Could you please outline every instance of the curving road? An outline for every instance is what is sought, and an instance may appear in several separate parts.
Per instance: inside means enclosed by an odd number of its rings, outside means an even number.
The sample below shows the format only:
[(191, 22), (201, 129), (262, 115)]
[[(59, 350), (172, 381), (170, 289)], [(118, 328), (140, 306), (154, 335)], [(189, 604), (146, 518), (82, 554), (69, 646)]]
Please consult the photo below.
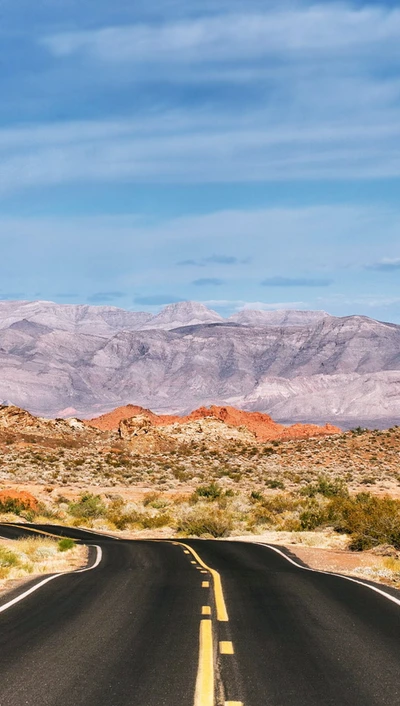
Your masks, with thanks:
[[(251, 706), (375, 706), (400, 704), (400, 594), (388, 589), (398, 604), (366, 587), (338, 577), (300, 569), (269, 548), (248, 543), (194, 540), (164, 541), (123, 541), (75, 529), (32, 525), (32, 529), (61, 533), (101, 547), (102, 561), (94, 570), (60, 576), (0, 613), (0, 706), (211, 706), (224, 703)], [(10, 525), (0, 525), (0, 536), (13, 538), (31, 531)], [(0, 599), (0, 609), (26, 589), (27, 585)], [(36, 579), (28, 588), (41, 581)]]

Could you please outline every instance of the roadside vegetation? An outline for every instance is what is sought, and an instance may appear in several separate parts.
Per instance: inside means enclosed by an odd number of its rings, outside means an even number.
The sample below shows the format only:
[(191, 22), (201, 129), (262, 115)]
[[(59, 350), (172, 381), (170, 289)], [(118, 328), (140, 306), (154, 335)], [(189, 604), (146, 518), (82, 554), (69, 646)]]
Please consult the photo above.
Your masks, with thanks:
[(342, 434), (301, 440), (244, 443), (241, 439), (232, 439), (214, 444), (195, 440), (179, 444), (174, 448), (160, 448), (148, 453), (139, 453), (129, 443), (111, 434), (104, 448), (104, 433), (89, 438), (57, 440), (25, 438), (23, 447), (10, 432), (2, 441), (0, 457), (0, 483), (2, 488), (23, 488), (34, 493), (33, 503), (15, 498), (0, 497), (0, 520), (52, 522), (120, 533), (125, 536), (194, 537), (228, 538), (275, 535), (274, 541), (323, 547), (348, 548), (355, 552), (388, 552), (387, 561), (395, 567), (400, 560), (400, 471), (399, 467), (400, 427), (394, 427), (385, 431), (358, 428)]
[(36, 537), (13, 540), (0, 540), (0, 590), (7, 587), (9, 580), (14, 580), (32, 577), (38, 574), (48, 574), (72, 570), (84, 564), (87, 552), (86, 546), (77, 546), (74, 541), (68, 538), (58, 539)]
[(224, 487), (215, 481), (197, 486), (190, 494), (165, 494), (159, 491), (151, 491), (135, 501), (124, 500), (119, 494), (109, 493), (103, 495), (83, 492), (75, 500), (69, 500), (60, 493), (45, 503), (40, 503), (36, 511), (16, 502), (0, 505), (0, 518), (4, 520), (22, 519), (39, 522), (51, 521), (109, 531), (144, 532), (150, 533), (160, 529), (167, 536), (223, 537), (261, 534), (266, 531), (299, 533), (317, 531), (344, 536), (351, 551), (370, 550), (381, 545), (389, 545), (400, 552), (400, 500), (387, 496), (377, 496), (366, 490), (352, 494), (342, 480), (329, 478), (321, 475), (317, 480), (300, 486), (296, 492), (257, 486), (245, 493)]

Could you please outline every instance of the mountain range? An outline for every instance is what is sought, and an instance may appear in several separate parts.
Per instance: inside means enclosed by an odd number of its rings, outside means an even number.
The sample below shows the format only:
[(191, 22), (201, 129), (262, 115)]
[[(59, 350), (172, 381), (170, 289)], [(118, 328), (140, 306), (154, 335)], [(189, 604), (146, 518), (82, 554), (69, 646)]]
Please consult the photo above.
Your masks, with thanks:
[(330, 422), (343, 427), (358, 425), (388, 426), (400, 419), (400, 326), (360, 316), (334, 317), (322, 311), (241, 311), (226, 319), (198, 302), (182, 302), (167, 306), (157, 315), (108, 307), (56, 304), (51, 302), (3, 301), (0, 305), (0, 399), (45, 416), (93, 416), (129, 403), (151, 408), (160, 413), (184, 413), (200, 405), (220, 404), (269, 413), (280, 422)]

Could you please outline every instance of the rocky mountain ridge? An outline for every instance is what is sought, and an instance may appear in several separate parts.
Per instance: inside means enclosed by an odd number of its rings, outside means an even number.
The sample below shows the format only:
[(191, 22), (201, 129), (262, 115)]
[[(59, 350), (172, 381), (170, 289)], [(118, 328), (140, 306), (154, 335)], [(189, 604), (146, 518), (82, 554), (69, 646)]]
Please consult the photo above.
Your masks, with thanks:
[(400, 416), (400, 326), (359, 316), (334, 317), (321, 312), (241, 312), (226, 320), (201, 304), (186, 302), (168, 306), (157, 316), (107, 307), (57, 305), (47, 302), (0, 302), (0, 398), (40, 415), (89, 417), (131, 403), (163, 413), (184, 413), (203, 405), (231, 406), (272, 414), (276, 420), (358, 425), (357, 418), (385, 427), (395, 423)]

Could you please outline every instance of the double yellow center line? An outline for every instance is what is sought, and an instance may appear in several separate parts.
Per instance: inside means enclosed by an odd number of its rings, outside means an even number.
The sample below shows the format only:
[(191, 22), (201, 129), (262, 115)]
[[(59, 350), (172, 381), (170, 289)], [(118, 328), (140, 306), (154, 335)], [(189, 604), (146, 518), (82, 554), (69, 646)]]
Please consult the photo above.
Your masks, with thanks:
[(189, 551), (200, 566), (201, 566), (210, 573), (213, 579), (213, 583), (216, 609), (217, 620), (221, 622), (228, 622), (229, 620), (222, 588), (221, 578), (219, 573), (204, 562), (193, 548), (186, 544), (178, 542), (181, 546), (185, 547), (186, 551)]
[[(200, 623), (199, 646), (199, 660), (196, 684), (194, 706), (215, 706), (215, 678), (213, 636), (213, 629), (212, 620), (201, 618)], [(208, 573), (212, 576), (217, 620), (221, 622), (228, 622), (229, 619), (222, 587), (221, 576), (216, 570), (206, 564), (192, 547), (182, 542), (174, 542), (174, 544), (184, 547), (185, 554), (190, 554), (195, 558), (190, 563), (203, 567), (202, 573)], [(219, 646), (220, 655), (234, 655), (234, 649), (231, 641), (220, 641)], [(211, 616), (211, 607), (202, 605), (201, 616)], [(224, 706), (244, 706), (241, 701), (225, 701)], [(202, 581), (202, 588), (209, 588), (210, 581)]]

